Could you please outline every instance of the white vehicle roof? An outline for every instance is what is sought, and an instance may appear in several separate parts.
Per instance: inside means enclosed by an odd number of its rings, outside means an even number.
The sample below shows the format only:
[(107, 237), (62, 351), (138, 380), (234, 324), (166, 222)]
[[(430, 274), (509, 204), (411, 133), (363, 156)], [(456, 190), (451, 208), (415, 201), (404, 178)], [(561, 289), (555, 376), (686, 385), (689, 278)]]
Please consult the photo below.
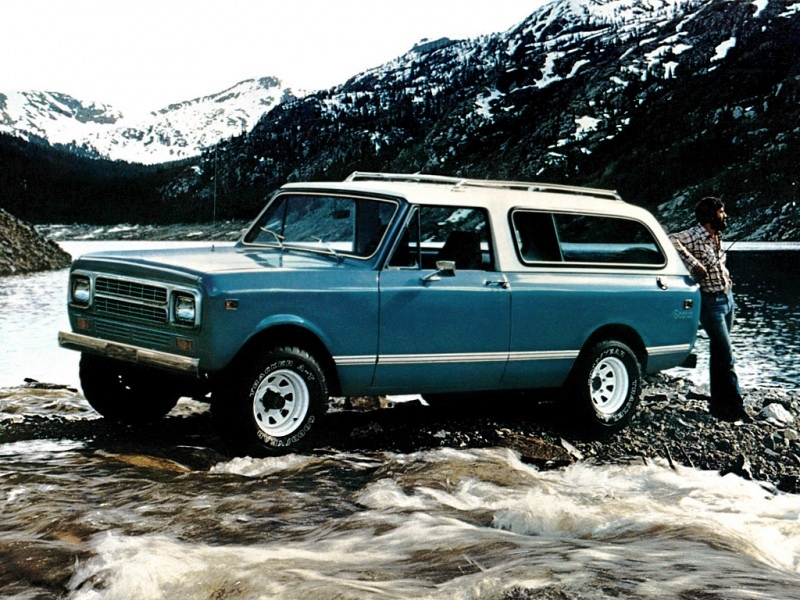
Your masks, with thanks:
[(432, 175), (355, 172), (342, 182), (306, 182), (290, 183), (282, 186), (281, 191), (310, 191), (372, 194), (405, 198), (409, 203), (421, 205), (450, 205), (487, 209), (494, 224), (493, 231), (501, 270), (510, 270), (520, 265), (512, 250), (515, 243), (511, 238), (509, 228), (500, 226), (512, 209), (521, 209), (601, 215), (633, 219), (644, 223), (656, 237), (667, 257), (666, 271), (677, 269), (681, 274), (686, 273), (684, 265), (657, 219), (646, 209), (623, 201), (616, 191), (545, 183), (470, 179)]
[(343, 182), (314, 182), (292, 183), (283, 186), (281, 190), (310, 189), (400, 196), (415, 204), (434, 205), (445, 205), (452, 204), (503, 209), (519, 207), (547, 210), (572, 211), (628, 216), (643, 219), (645, 210), (624, 202), (616, 191), (555, 184), (528, 182), (470, 179), (432, 175), (372, 173), (355, 172)]

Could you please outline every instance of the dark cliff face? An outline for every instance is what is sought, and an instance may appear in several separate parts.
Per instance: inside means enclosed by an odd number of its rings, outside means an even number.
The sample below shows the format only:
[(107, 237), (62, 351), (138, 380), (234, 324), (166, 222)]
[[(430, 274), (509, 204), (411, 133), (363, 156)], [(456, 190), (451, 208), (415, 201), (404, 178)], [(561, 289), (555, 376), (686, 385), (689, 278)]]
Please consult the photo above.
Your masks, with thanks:
[(4, 210), (0, 208), (0, 276), (29, 273), (33, 272), (66, 268), (70, 265), (71, 257), (53, 241), (47, 240), (37, 233), (31, 225), (17, 219)]

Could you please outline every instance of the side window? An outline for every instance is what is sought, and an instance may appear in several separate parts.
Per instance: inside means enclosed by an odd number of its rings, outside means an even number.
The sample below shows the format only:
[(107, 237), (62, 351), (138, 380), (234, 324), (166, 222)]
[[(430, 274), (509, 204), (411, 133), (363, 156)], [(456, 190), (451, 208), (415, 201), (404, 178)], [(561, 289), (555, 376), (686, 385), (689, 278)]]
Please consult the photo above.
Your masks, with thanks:
[(433, 269), (437, 261), (446, 260), (455, 262), (456, 270), (494, 270), (494, 258), (488, 216), (484, 209), (461, 207), (419, 206), (400, 239), (393, 255), (389, 262), (389, 267)]
[(519, 256), (524, 263), (557, 264), (652, 265), (662, 265), (665, 259), (661, 249), (645, 225), (635, 220), (603, 216), (525, 211), (514, 211), (511, 219)]
[(659, 265), (664, 264), (664, 255), (648, 229), (640, 222), (627, 219), (610, 217), (566, 214), (555, 214), (554, 219), (564, 262), (616, 264)]
[(561, 262), (562, 258), (552, 214), (539, 212), (520, 212), (513, 213), (512, 220), (517, 242), (519, 255), (524, 262)]

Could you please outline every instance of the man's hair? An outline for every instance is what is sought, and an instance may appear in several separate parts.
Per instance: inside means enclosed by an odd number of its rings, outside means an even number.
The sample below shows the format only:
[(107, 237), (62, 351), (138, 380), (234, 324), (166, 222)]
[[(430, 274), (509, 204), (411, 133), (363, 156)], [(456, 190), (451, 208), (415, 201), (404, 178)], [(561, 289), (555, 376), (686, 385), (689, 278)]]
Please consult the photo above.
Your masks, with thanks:
[(708, 196), (710, 197), (705, 197), (698, 201), (695, 207), (695, 215), (699, 224), (706, 224), (711, 222), (720, 208), (724, 207), (724, 203), (718, 198)]

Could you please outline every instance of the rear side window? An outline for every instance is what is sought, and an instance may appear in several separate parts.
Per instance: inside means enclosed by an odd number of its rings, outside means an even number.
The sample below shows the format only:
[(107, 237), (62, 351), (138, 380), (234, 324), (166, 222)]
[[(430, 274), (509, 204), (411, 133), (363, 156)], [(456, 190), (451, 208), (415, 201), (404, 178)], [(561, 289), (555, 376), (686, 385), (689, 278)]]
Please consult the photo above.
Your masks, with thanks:
[(617, 217), (528, 211), (514, 211), (511, 218), (520, 259), (527, 264), (579, 264), (627, 266), (659, 266), (665, 263), (664, 254), (648, 228), (642, 222)]

